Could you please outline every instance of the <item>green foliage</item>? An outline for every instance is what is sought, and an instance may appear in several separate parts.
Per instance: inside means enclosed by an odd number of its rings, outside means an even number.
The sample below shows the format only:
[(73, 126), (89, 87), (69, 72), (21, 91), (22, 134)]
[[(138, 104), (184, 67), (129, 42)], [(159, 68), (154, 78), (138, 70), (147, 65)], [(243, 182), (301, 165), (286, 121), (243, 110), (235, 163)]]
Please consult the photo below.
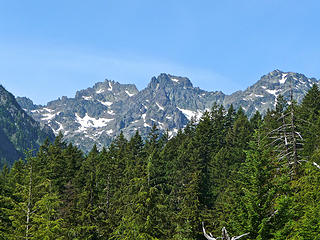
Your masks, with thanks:
[[(205, 113), (197, 124), (193, 120), (174, 137), (169, 140), (167, 134), (161, 135), (154, 125), (146, 140), (142, 139), (138, 132), (128, 141), (121, 133), (108, 147), (99, 151), (95, 145), (86, 157), (77, 147), (63, 141), (63, 135), (58, 136), (53, 144), (46, 140), (35, 155), (29, 154), (26, 161), (16, 161), (10, 169), (5, 165), (0, 175), (0, 239), (99, 239), (186, 240), (203, 239), (201, 224), (202, 220), (214, 236), (220, 236), (222, 226), (235, 236), (249, 231), (248, 239), (320, 239), (320, 169), (316, 166), (320, 164), (320, 140), (318, 134), (320, 127), (320, 96), (318, 88), (314, 86), (306, 96), (301, 105), (288, 104), (282, 96), (278, 97), (276, 109), (268, 111), (264, 118), (258, 112), (249, 120), (241, 108), (236, 112), (232, 106), (226, 111), (222, 106), (214, 105), (210, 111)], [(301, 135), (297, 161), (299, 171), (293, 172), (290, 163), (293, 155), (282, 156), (281, 151), (291, 151), (283, 141), (285, 134), (293, 134), (288, 125), (294, 123), (295, 136)]]
[(17, 102), (14, 96), (3, 88), (0, 84), (0, 97), (1, 95), (0, 104), (0, 170), (6, 164), (12, 166), (14, 162), (20, 158), (24, 158), (24, 151), (27, 149), (39, 149), (39, 147), (47, 138), (53, 142), (54, 136), (52, 130), (48, 130), (48, 128), (41, 127), (39, 123), (26, 114)]

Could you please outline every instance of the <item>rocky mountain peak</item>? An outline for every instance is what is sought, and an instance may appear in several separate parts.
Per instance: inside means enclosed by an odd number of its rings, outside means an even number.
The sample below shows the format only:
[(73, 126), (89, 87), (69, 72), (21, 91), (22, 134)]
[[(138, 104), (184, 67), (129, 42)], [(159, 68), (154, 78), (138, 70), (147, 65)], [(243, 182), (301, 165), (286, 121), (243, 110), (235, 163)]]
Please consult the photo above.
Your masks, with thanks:
[(288, 75), (288, 73), (283, 72), (277, 69), (261, 77), (259, 81), (255, 84), (257, 85), (262, 84), (281, 84), (285, 83), (286, 79)]
[(297, 85), (306, 84), (310, 85), (318, 81), (314, 78), (308, 78), (304, 75), (299, 73), (291, 72), (284, 72), (277, 69), (267, 74), (261, 77), (261, 79), (254, 85), (273, 85), (280, 86), (285, 85), (290, 86), (297, 87)]
[(284, 72), (278, 69), (276, 69), (272, 71), (267, 74), (267, 75), (274, 76), (280, 75)]
[[(15, 97), (2, 86), (0, 84), (0, 151), (0, 155), (6, 159), (7, 163), (11, 165), (13, 161), (21, 157), (24, 157), (24, 151), (28, 149), (37, 149), (43, 142), (47, 137), (51, 140), (55, 139), (52, 130), (48, 126), (44, 125), (41, 126), (39, 122), (36, 121), (27, 114), (18, 103)], [(30, 107), (32, 108), (35, 106), (30, 99), (29, 101), (25, 98), (20, 98), (27, 103), (26, 107)], [(1, 164), (2, 160), (0, 160), (0, 168)]]
[(16, 97), (16, 99), (20, 106), (24, 109), (29, 110), (33, 110), (38, 108), (42, 106), (38, 105), (35, 105), (32, 100), (26, 97)]
[(165, 89), (169, 87), (176, 87), (189, 88), (193, 88), (193, 86), (191, 82), (188, 78), (179, 76), (176, 76), (164, 73), (162, 73), (157, 77), (153, 77), (150, 82), (148, 86), (148, 88), (156, 90), (161, 89)]
[(173, 81), (176, 85), (177, 84), (186, 88), (192, 88), (193, 86), (193, 85), (190, 80), (186, 77), (176, 76), (168, 74), (168, 76), (172, 82)]
[(10, 104), (16, 105), (14, 106), (20, 108), (20, 106), (16, 104), (15, 97), (10, 93), (1, 85), (0, 86), (0, 105), (4, 106)]
[(135, 95), (139, 92), (135, 85), (133, 84), (121, 84), (112, 80), (107, 80), (107, 78), (104, 82), (100, 82), (96, 83), (93, 87), (90, 87), (86, 89), (78, 91), (76, 93), (75, 99), (79, 100), (79, 101), (83, 100), (88, 101), (94, 101), (98, 102), (103, 105), (108, 107), (109, 106), (116, 102), (129, 98)]
[(308, 78), (302, 74), (291, 72), (284, 72), (277, 69), (261, 77), (260, 80), (253, 85), (249, 87), (244, 91), (239, 91), (229, 96), (227, 96), (225, 101), (226, 105), (236, 102), (234, 105), (237, 107), (241, 106), (247, 113), (249, 116), (253, 113), (258, 110), (262, 113), (266, 112), (268, 108), (269, 109), (273, 109), (275, 107), (277, 98), (281, 93), (286, 99), (290, 99), (290, 93), (293, 92), (293, 98), (298, 102), (300, 102), (307, 91), (311, 88), (313, 84), (318, 82), (315, 78)]

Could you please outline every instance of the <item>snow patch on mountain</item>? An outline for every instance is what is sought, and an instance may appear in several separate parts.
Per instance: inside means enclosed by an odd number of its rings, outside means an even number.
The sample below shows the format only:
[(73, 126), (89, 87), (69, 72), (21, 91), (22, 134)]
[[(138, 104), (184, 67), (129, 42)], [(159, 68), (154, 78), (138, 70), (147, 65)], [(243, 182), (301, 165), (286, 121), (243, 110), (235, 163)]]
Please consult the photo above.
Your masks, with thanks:
[(156, 104), (160, 110), (164, 111), (164, 107), (163, 107), (158, 103), (156, 101)]
[(108, 135), (112, 135), (114, 131), (112, 130), (114, 129), (109, 129), (111, 130), (107, 130), (106, 132)]
[(165, 124), (152, 118), (151, 119), (160, 129), (164, 130), (164, 128)]
[(179, 83), (179, 79), (171, 77), (173, 78), (170, 79), (174, 82), (175, 82)]
[(270, 94), (275, 95), (273, 96), (277, 97), (277, 92), (280, 91), (276, 89), (274, 90), (267, 89), (266, 91)]
[(98, 94), (103, 93), (105, 90), (104, 89), (100, 89), (95, 92)]
[(283, 73), (282, 76), (283, 77), (279, 80), (280, 84), (284, 84), (287, 78), (288, 73)]
[(110, 121), (114, 120), (115, 119), (101, 118), (98, 119), (91, 117), (86, 113), (84, 117), (82, 118), (76, 113), (75, 112), (76, 122), (81, 125), (80, 126), (78, 130), (81, 131), (85, 131), (89, 128), (99, 128), (107, 126)]
[(54, 112), (54, 110), (49, 108), (43, 108), (39, 111), (41, 111)]
[(115, 115), (115, 112), (113, 110), (110, 110), (106, 112), (111, 115)]
[(186, 109), (183, 109), (178, 107), (177, 109), (183, 113), (189, 121), (190, 121), (192, 117), (196, 117), (196, 119), (198, 119), (202, 116), (203, 112), (204, 111), (198, 110), (199, 111), (194, 111)]
[(256, 99), (254, 98), (259, 98), (264, 97), (264, 95), (254, 94), (256, 93), (252, 93), (250, 94), (244, 98), (244, 100), (248, 100), (252, 101)]
[(92, 96), (82, 96), (82, 98), (88, 101), (92, 100), (93, 99)]
[(48, 120), (46, 121), (51, 120), (61, 112), (54, 113), (48, 112), (50, 113), (46, 113), (42, 115), (45, 116), (40, 119), (43, 120)]
[[(61, 130), (61, 133), (64, 129), (63, 125), (61, 125), (63, 124), (57, 121), (55, 121), (59, 126), (60, 127), (56, 130), (53, 129), (54, 134), (57, 136)], [(62, 133), (66, 134), (69, 133), (67, 132), (69, 131), (66, 131)]]
[(104, 105), (109, 107), (110, 106), (114, 103), (113, 102), (105, 101), (101, 101), (99, 100), (100, 103)]
[(135, 95), (135, 94), (128, 92), (130, 91), (125, 90), (126, 94), (130, 97)]
[(106, 90), (111, 91), (113, 90), (113, 88), (111, 82), (109, 82), (109, 88)]
[(170, 131), (168, 131), (169, 138), (171, 138), (177, 134), (178, 133), (178, 129), (176, 128), (175, 128)]

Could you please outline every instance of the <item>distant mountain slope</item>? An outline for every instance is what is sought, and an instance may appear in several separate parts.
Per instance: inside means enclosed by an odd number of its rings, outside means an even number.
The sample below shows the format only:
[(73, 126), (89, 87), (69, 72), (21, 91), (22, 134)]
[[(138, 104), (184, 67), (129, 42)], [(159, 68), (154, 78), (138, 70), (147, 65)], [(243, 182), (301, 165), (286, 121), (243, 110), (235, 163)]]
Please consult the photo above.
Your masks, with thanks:
[(301, 102), (303, 98), (307, 91), (311, 88), (313, 84), (318, 84), (318, 81), (314, 78), (308, 78), (302, 74), (290, 72), (283, 72), (279, 70), (274, 70), (266, 75), (262, 76), (260, 80), (256, 83), (248, 88), (244, 91), (238, 91), (226, 97), (224, 103), (225, 106), (230, 106), (228, 105), (233, 104), (235, 108), (242, 107), (246, 111), (248, 115), (252, 115), (256, 111), (258, 110), (262, 113), (266, 112), (268, 108), (273, 109), (276, 103), (276, 99), (279, 94), (283, 95), (286, 99), (290, 99), (290, 92), (292, 87), (294, 99), (298, 102)]
[(10, 93), (0, 84), (0, 152), (0, 164), (1, 168), (4, 163), (8, 163), (10, 165), (19, 158), (24, 156), (24, 151), (33, 148), (37, 149), (43, 142), (47, 137), (51, 140), (55, 139), (52, 130), (48, 127), (43, 127), (23, 110), (17, 102), (14, 96)]
[(167, 74), (160, 74), (157, 78), (153, 77), (145, 89), (138, 91), (135, 85), (119, 83), (107, 80), (96, 84), (91, 88), (79, 91), (74, 98), (63, 97), (49, 103), (45, 106), (35, 106), (30, 99), (22, 98), (17, 99), (23, 108), (35, 119), (50, 126), (57, 135), (60, 130), (64, 134), (67, 140), (74, 143), (87, 152), (95, 143), (101, 147), (110, 143), (111, 139), (122, 131), (126, 136), (132, 136), (137, 129), (142, 135), (146, 134), (155, 123), (163, 131), (169, 130), (169, 135), (172, 135), (185, 126), (192, 116), (200, 117), (203, 112), (211, 108), (215, 102), (224, 105), (227, 109), (232, 103), (235, 108), (242, 106), (249, 116), (258, 110), (263, 113), (269, 108), (274, 108), (276, 101), (276, 97), (281, 94), (288, 98), (292, 86), (295, 99), (300, 102), (307, 91), (317, 80), (313, 78), (308, 78), (301, 74), (290, 72), (283, 72), (278, 69), (262, 77), (258, 82), (243, 91), (238, 91), (230, 95), (226, 95), (220, 91), (210, 92), (194, 87), (188, 78), (175, 76)]

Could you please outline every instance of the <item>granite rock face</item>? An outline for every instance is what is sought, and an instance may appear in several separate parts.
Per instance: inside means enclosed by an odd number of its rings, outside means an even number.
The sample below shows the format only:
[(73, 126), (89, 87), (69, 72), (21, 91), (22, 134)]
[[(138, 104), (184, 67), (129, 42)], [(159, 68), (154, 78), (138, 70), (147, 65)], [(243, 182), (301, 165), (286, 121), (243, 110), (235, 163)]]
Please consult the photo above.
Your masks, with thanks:
[(311, 88), (313, 84), (319, 82), (314, 78), (308, 78), (301, 74), (290, 72), (283, 72), (278, 69), (262, 77), (258, 82), (243, 91), (238, 91), (230, 95), (226, 95), (220, 91), (210, 92), (194, 87), (189, 79), (185, 77), (174, 76), (169, 74), (161, 74), (157, 77), (153, 77), (147, 87), (140, 91), (133, 84), (122, 84), (108, 80), (96, 84), (91, 88), (79, 91), (74, 98), (63, 97), (49, 103), (45, 106), (34, 105), (28, 98), (17, 98), (20, 105), (36, 120), (51, 127), (55, 134), (62, 132), (66, 140), (72, 142), (85, 151), (89, 151), (95, 142), (98, 147), (107, 146), (113, 138), (123, 132), (126, 137), (132, 136), (138, 130), (144, 137), (154, 124), (162, 131), (168, 131), (169, 136), (177, 133), (178, 129), (183, 128), (193, 116), (199, 119), (203, 112), (210, 109), (214, 103), (221, 104), (228, 108), (232, 103), (235, 108), (242, 107), (250, 117), (258, 110), (262, 113), (266, 112), (268, 108), (273, 109), (276, 103), (276, 97), (280, 94), (288, 98), (292, 88), (294, 99), (300, 102), (307, 91)]

